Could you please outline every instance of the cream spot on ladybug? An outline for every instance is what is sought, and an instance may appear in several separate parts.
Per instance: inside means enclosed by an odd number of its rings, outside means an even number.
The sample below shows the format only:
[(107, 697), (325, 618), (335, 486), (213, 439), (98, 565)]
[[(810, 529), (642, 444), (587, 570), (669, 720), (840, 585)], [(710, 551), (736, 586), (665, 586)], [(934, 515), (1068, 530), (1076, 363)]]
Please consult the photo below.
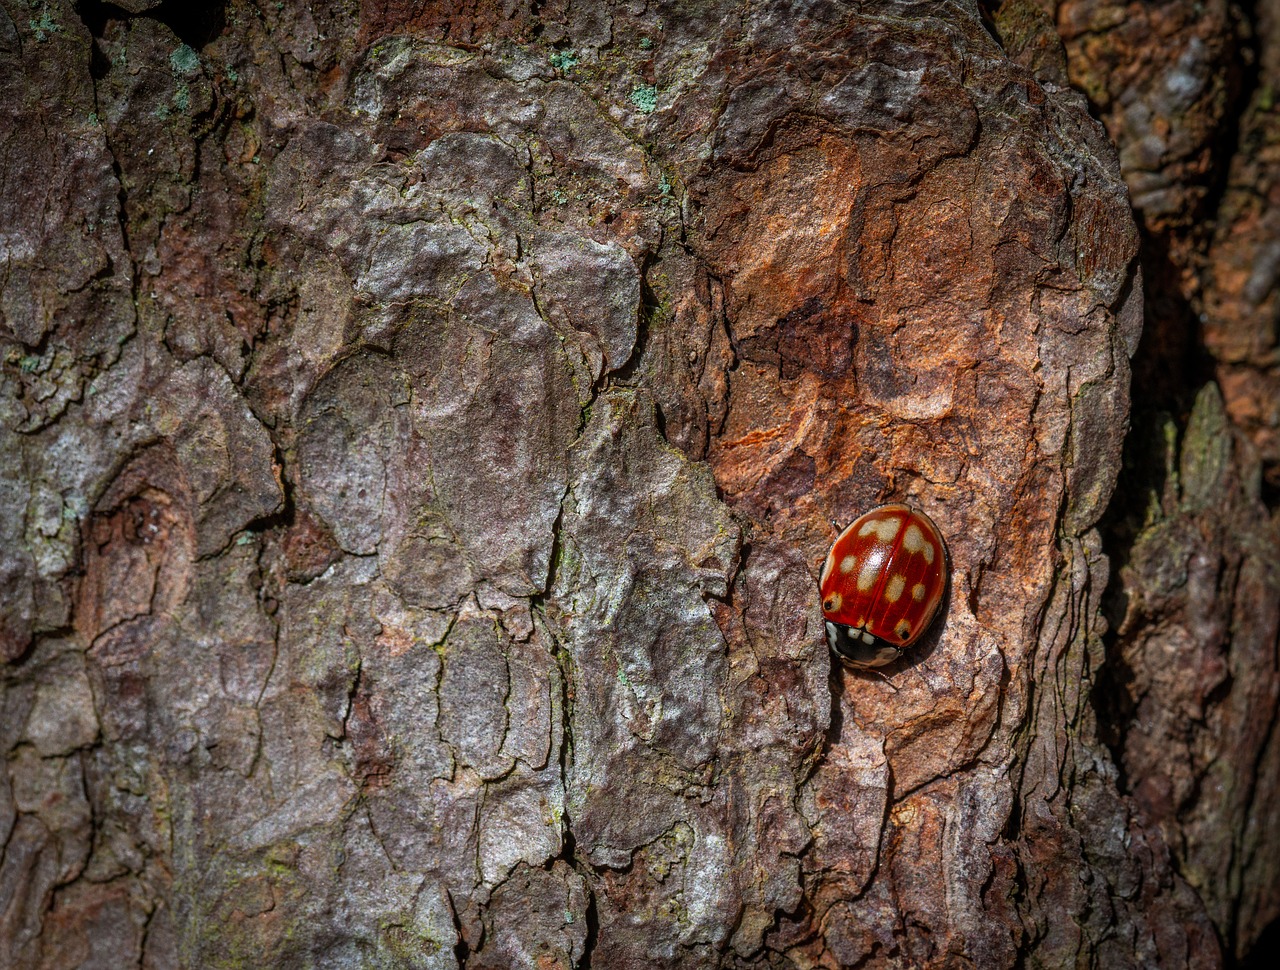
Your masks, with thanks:
[(900, 528), (901, 520), (897, 517), (890, 517), (882, 519), (868, 521), (859, 529), (858, 536), (863, 537), (873, 534), (883, 541), (888, 542), (896, 536)]
[(921, 553), (926, 545), (924, 535), (917, 525), (913, 524), (907, 527), (903, 540), (903, 547), (910, 553)]
[(838, 593), (833, 593), (823, 602), (823, 607), (826, 612), (835, 612), (839, 610), (842, 604), (842, 596)]
[(884, 591), (884, 597), (889, 603), (897, 602), (900, 598), (905, 588), (905, 577), (901, 574), (894, 574), (889, 580)]
[(825, 560), (823, 566), (820, 576), (819, 585), (825, 585), (827, 579), (832, 569), (834, 561), (834, 548), (828, 555)]
[(925, 585), (917, 583), (912, 587), (912, 599), (918, 602), (923, 601), (927, 592)]
[(936, 549), (932, 541), (928, 540), (918, 526), (911, 524), (906, 530), (903, 540), (903, 548), (910, 553), (922, 553), (927, 563), (932, 564), (936, 555)]
[(840, 565), (840, 569), (841, 573), (846, 574), (851, 573), (857, 565), (857, 560), (855, 556), (850, 555), (844, 557)]
[(857, 587), (860, 592), (868, 592), (873, 588), (880, 573), (880, 564), (876, 559), (872, 558), (863, 565), (858, 575), (857, 582)]
[(895, 627), (895, 632), (899, 638), (905, 640), (909, 637), (911, 628), (909, 623), (905, 620), (901, 620)]

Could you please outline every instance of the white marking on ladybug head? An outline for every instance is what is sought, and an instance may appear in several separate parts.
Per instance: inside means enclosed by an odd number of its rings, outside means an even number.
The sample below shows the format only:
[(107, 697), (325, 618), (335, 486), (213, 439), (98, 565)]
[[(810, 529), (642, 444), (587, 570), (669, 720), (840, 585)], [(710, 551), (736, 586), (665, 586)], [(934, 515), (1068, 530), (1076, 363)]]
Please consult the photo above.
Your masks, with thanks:
[(862, 537), (874, 534), (880, 539), (887, 542), (893, 539), (897, 534), (901, 525), (901, 519), (895, 516), (865, 522), (857, 534)]
[(883, 594), (886, 600), (891, 603), (896, 602), (901, 596), (905, 587), (905, 577), (901, 574), (895, 574), (890, 577)]
[(924, 600), (926, 593), (926, 587), (922, 584), (918, 583), (913, 586), (912, 591), (912, 599), (919, 602)]
[(902, 651), (891, 646), (883, 646), (878, 651), (873, 666), (881, 666), (886, 665), (901, 657)]
[(856, 556), (848, 555), (843, 558), (840, 565), (840, 569), (841, 573), (846, 574), (851, 573), (855, 568), (857, 564)]
[(865, 644), (874, 644), (875, 640), (874, 636), (864, 629), (861, 633), (861, 638)]

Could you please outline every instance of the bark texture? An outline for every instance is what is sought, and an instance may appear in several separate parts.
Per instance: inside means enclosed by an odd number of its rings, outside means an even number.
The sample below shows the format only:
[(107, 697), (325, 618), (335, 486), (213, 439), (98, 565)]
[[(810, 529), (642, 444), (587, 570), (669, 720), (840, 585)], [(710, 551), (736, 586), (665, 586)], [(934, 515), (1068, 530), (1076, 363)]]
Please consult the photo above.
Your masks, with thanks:
[(1097, 697), (1127, 786), (1146, 818), (1159, 823), (1182, 873), (1204, 901), (1229, 957), (1244, 958), (1280, 914), (1280, 755), (1276, 740), (1280, 611), (1280, 530), (1274, 510), (1280, 484), (1280, 360), (1277, 356), (1276, 289), (1280, 237), (1275, 140), (1280, 130), (1271, 100), (1280, 78), (1280, 5), (1264, 0), (1246, 17), (1226, 3), (1062, 3), (1057, 10), (1073, 80), (1091, 95), (1116, 142), (1143, 232), (1143, 264), (1147, 277), (1146, 329), (1136, 368), (1140, 398), (1119, 498), (1113, 507), (1109, 535), (1122, 567), (1107, 610), (1116, 633)]
[[(868, 2), (241, 3), (0, 1), (0, 751), (0, 965), (32, 967), (1216, 967), (1245, 956), (1280, 912), (1280, 749), (1276, 748), (1280, 538), (1277, 534), (1276, 165), (1270, 83), (1280, 83), (1280, 11), (1266, 1), (1247, 18), (1223, 4)], [(948, 539), (953, 574), (943, 621), (883, 678), (830, 667), (815, 574), (840, 525), (886, 500), (925, 509)], [(1145, 273), (1150, 289), (1130, 441), (1130, 365), (1143, 330)]]

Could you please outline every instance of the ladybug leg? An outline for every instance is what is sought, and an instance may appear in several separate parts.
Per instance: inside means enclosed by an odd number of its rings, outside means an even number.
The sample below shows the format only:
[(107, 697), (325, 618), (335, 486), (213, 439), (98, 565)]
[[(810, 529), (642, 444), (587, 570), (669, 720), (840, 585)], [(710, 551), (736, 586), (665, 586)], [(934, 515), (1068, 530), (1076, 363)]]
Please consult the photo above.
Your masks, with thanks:
[(894, 693), (898, 693), (898, 689), (893, 683), (888, 676), (878, 669), (874, 667), (863, 668), (868, 672), (874, 674), (878, 677), (883, 680), (885, 684), (889, 686)]

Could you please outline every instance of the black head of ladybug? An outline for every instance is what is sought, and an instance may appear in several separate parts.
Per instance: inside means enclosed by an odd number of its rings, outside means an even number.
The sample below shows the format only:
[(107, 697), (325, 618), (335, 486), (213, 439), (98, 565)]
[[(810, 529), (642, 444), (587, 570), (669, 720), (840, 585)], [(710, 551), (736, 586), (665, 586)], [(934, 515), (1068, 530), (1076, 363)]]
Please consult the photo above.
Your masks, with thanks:
[(863, 630), (858, 630), (842, 624), (826, 621), (825, 625), (830, 648), (848, 665), (857, 668), (867, 668), (883, 666), (896, 660), (903, 653), (898, 647)]

